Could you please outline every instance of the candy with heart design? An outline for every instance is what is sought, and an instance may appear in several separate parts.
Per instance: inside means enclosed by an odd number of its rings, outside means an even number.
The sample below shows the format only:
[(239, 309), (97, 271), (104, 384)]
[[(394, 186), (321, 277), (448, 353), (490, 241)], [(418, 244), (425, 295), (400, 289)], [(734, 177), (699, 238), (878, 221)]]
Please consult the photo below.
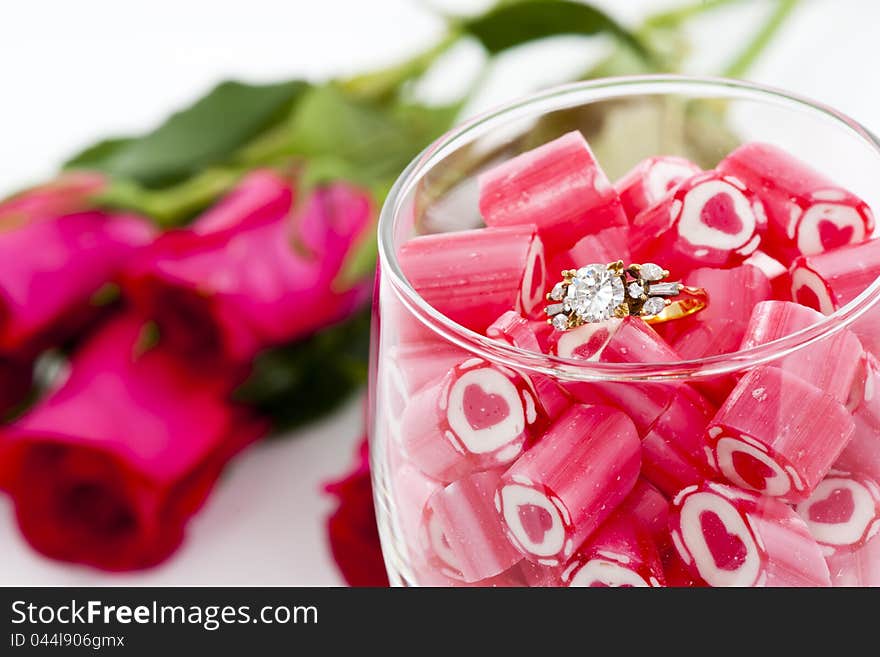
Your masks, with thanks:
[(617, 513), (605, 522), (585, 544), (580, 547), (562, 570), (562, 581), (569, 587), (665, 587), (665, 578), (658, 548), (649, 531), (632, 517)]
[(505, 466), (515, 460), (523, 450), (532, 424), (537, 420), (538, 412), (534, 394), (528, 382), (513, 370), (474, 357), (461, 362), (435, 382), (426, 386), (411, 398), (402, 419), (401, 436), (403, 447), (411, 462), (432, 477), (448, 483), (472, 472)]
[(813, 538), (821, 545), (826, 547), (829, 554), (842, 550), (850, 551), (859, 548), (880, 532), (880, 486), (877, 481), (864, 475), (833, 471), (817, 486), (809, 498), (797, 505), (796, 510), (804, 520)]
[(541, 564), (552, 566), (562, 564), (611, 514), (634, 487), (640, 466), (639, 443), (635, 427), (623, 413), (607, 407), (578, 405), (571, 407), (550, 427), (548, 431), (503, 474), (496, 498), (496, 505), (512, 543), (528, 558)]
[[(850, 245), (815, 255), (799, 257), (792, 263), (790, 271), (792, 299), (798, 303), (815, 309), (828, 315), (855, 299), (880, 276), (880, 238), (857, 244)], [(874, 353), (880, 353), (880, 307), (876, 305), (852, 324), (851, 329), (859, 338), (866, 349)]]
[(523, 556), (509, 543), (494, 504), (494, 498), (499, 484), (500, 476), (495, 470), (472, 474), (450, 484), (433, 495), (428, 503), (432, 520), (436, 523), (437, 531), (442, 534), (444, 542), (465, 582), (476, 582), (502, 573), (521, 560)]
[(477, 229), (466, 231), (418, 236), (401, 246), (399, 258), (402, 271), (414, 288), (428, 304), (458, 323), (474, 331), (483, 332), (503, 312), (512, 308), (539, 318), (543, 311), (546, 277), (544, 248), (533, 225), (516, 225), (506, 227)]
[(798, 502), (807, 498), (828, 472), (854, 433), (853, 417), (840, 402), (799, 377), (778, 367), (762, 366), (747, 373), (737, 384), (730, 396), (709, 424), (707, 434), (718, 470), (732, 484), (789, 502)]
[(631, 262), (629, 247), (630, 239), (629, 228), (622, 226), (611, 226), (596, 233), (586, 235), (576, 242), (571, 248), (552, 256), (548, 258), (548, 272), (555, 274), (562, 271), (579, 268), (583, 263), (606, 262), (612, 262), (622, 258), (625, 262)]
[(627, 226), (627, 220), (617, 194), (599, 165), (582, 134), (574, 131), (491, 168), (479, 176), (479, 208), (487, 226), (505, 226), (536, 225), (549, 254), (556, 254), (569, 248), (585, 234), (594, 233), (611, 226)]
[(868, 206), (857, 196), (836, 184), (826, 176), (784, 150), (770, 144), (754, 142), (743, 145), (726, 156), (717, 166), (717, 170), (740, 181), (758, 196), (765, 208), (768, 224), (764, 248), (769, 254), (786, 263), (800, 255), (812, 255), (862, 241), (873, 232), (874, 219)]
[(643, 260), (662, 261), (675, 278), (682, 277), (690, 271), (700, 267), (728, 268), (739, 264), (753, 253), (760, 246), (764, 220), (753, 194), (738, 181), (710, 170), (687, 179), (661, 200), (644, 210), (633, 220), (631, 230), (631, 249), (634, 257)]
[[(551, 347), (551, 351), (562, 357), (600, 362), (675, 362), (681, 359), (658, 334), (655, 330), (638, 317), (626, 317), (621, 320), (615, 319), (593, 324), (587, 324), (568, 331), (560, 332)], [(562, 381), (562, 386), (576, 399), (586, 404), (596, 403), (614, 406), (628, 414), (643, 435), (670, 404), (677, 391), (683, 384), (599, 381), (592, 382)]]
[(771, 298), (776, 299), (790, 299), (791, 284), (788, 266), (759, 249), (745, 260), (743, 264), (748, 264), (761, 270), (770, 282), (771, 290)]
[(718, 477), (705, 429), (715, 414), (715, 407), (697, 391), (687, 386), (681, 386), (676, 391), (671, 402), (657, 418), (642, 438), (642, 476), (667, 495), (672, 496), (686, 486), (700, 483)]
[(663, 199), (683, 181), (701, 172), (700, 166), (682, 157), (670, 156), (657, 156), (644, 159), (617, 181), (614, 185), (623, 206), (624, 211), (630, 220), (634, 219), (639, 213)]
[[(863, 348), (857, 337), (848, 330), (844, 330), (769, 363), (797, 376), (830, 395), (842, 403), (846, 403), (849, 398), (855, 381), (863, 362)], [(810, 308), (789, 301), (771, 300), (757, 303), (754, 307), (741, 344), (741, 349), (748, 349), (784, 337), (813, 325), (823, 320), (822, 314)]]
[(707, 483), (685, 488), (674, 498), (670, 520), (672, 540), (681, 559), (690, 571), (711, 586), (767, 587), (786, 586), (830, 586), (829, 572), (820, 547), (810, 535), (804, 522), (796, 512), (780, 501), (714, 482)]
[[(551, 377), (535, 373), (524, 374), (525, 379), (529, 384), (538, 408), (539, 419), (538, 424), (545, 425), (554, 418), (558, 417), (572, 402), (571, 396)], [(534, 331), (536, 322), (529, 321), (513, 311), (509, 311), (499, 317), (487, 330), (486, 336), (520, 348), (541, 353), (541, 341)]]

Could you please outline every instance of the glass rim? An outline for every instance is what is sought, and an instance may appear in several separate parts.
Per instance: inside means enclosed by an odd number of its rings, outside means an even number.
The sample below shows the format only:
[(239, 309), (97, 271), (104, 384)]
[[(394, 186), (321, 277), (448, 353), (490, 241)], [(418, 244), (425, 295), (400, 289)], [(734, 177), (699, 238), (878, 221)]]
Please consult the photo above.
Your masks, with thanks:
[(387, 276), (400, 300), (413, 315), (413, 321), (420, 321), (442, 338), (487, 360), (571, 380), (662, 380), (721, 375), (756, 366), (778, 359), (843, 330), (870, 309), (880, 298), (880, 277), (857, 297), (813, 325), (761, 345), (734, 352), (681, 361), (643, 363), (603, 363), (573, 359), (527, 350), (494, 340), (457, 323), (433, 307), (415, 290), (402, 271), (394, 249), (394, 228), (403, 201), (428, 170), (462, 144), (477, 130), (588, 103), (640, 95), (683, 93), (698, 95), (701, 89), (708, 95), (773, 104), (784, 108), (805, 110), (832, 120), (874, 149), (880, 159), (880, 139), (856, 120), (823, 103), (774, 87), (738, 80), (716, 77), (660, 74), (603, 78), (557, 86), (505, 104), (469, 119), (438, 138), (410, 163), (392, 186), (381, 211), (378, 224), (379, 276)]

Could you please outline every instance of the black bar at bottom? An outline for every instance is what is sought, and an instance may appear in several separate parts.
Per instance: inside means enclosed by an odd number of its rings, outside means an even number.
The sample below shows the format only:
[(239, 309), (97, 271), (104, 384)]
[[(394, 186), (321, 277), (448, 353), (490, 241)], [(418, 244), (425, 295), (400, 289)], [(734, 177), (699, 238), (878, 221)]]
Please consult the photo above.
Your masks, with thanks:
[(230, 654), (344, 655), (354, 647), (360, 653), (382, 650), (416, 656), (454, 650), (453, 657), (476, 654), (486, 646), (486, 655), (558, 655), (564, 647), (585, 655), (612, 650), (612, 656), (630, 654), (638, 646), (663, 654), (713, 653), (717, 647), (731, 648), (741, 641), (750, 654), (767, 654), (775, 637), (783, 641), (788, 654), (802, 638), (812, 650), (821, 650), (823, 633), (828, 632), (830, 649), (857, 642), (856, 631), (872, 631), (875, 624), (856, 621), (852, 613), (859, 609), (877, 609), (874, 591), (767, 590), (763, 591), (593, 589), (341, 589), (295, 588), (0, 588), (0, 655), (103, 653), (107, 654), (190, 655), (193, 649)]

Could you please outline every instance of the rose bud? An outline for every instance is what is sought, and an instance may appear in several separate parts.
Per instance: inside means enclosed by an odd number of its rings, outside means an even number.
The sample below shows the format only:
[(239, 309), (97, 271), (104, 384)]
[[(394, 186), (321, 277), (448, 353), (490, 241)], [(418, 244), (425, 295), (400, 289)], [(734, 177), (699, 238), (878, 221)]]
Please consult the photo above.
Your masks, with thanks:
[(341, 182), (317, 188), (295, 203), (291, 183), (272, 171), (257, 171), (246, 177), (234, 191), (187, 229), (165, 233), (131, 266), (125, 278), (125, 293), (146, 315), (155, 319), (166, 342), (189, 358), (211, 363), (221, 357), (229, 363), (249, 362), (260, 349), (299, 339), (348, 316), (365, 302), (371, 291), (370, 281), (364, 277), (348, 285), (340, 275), (363, 238), (370, 236), (374, 205), (365, 193)]
[(72, 326), (77, 323), (71, 316), (81, 316), (88, 307), (93, 296), (105, 284), (112, 281), (121, 267), (132, 255), (136, 249), (152, 240), (155, 229), (145, 220), (136, 216), (91, 211), (39, 219), (0, 233), (0, 351), (19, 354), (34, 341), (40, 341), (49, 333), (54, 333), (53, 339), (60, 339), (59, 332), (69, 334)]
[(346, 582), (351, 586), (388, 586), (389, 584), (382, 554), (374, 509), (370, 475), (368, 442), (364, 439), (359, 447), (354, 468), (339, 481), (328, 483), (324, 489), (338, 499), (338, 506), (327, 522), (328, 536), (333, 557)]
[(101, 191), (106, 183), (104, 176), (93, 172), (78, 171), (63, 174), (51, 182), (25, 190), (0, 202), (0, 231), (12, 227), (24, 225), (35, 219), (44, 219), (89, 209), (90, 199)]
[(187, 521), (200, 507), (229, 458), (263, 433), (265, 427), (226, 399), (229, 383), (191, 370), (160, 343), (152, 348), (144, 341), (143, 319), (123, 315), (102, 326), (73, 356), (66, 379), (21, 418), (4, 428), (0, 437), (0, 481), (12, 497), (20, 529), (35, 550), (56, 559), (87, 564), (111, 571), (150, 567), (168, 557), (182, 541)]

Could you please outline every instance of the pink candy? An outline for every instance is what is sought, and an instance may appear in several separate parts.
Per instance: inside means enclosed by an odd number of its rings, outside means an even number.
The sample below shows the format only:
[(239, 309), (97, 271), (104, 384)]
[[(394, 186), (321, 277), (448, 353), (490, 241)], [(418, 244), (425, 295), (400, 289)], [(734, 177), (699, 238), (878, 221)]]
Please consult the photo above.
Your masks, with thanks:
[(717, 167), (721, 173), (739, 180), (756, 194), (763, 204), (768, 222), (768, 227), (765, 251), (787, 262), (799, 255), (812, 255), (864, 240), (874, 228), (874, 221), (871, 211), (863, 201), (783, 150), (769, 144), (751, 143), (740, 147), (723, 159)]
[(575, 405), (563, 414), (540, 440), (503, 474), (496, 501), (511, 542), (529, 559), (545, 565), (558, 565), (570, 557), (578, 546), (614, 511), (636, 484), (640, 462), (638, 437), (632, 422), (622, 413), (606, 407)]
[[(880, 239), (870, 240), (874, 217), (860, 199), (775, 147), (747, 143), (707, 172), (685, 159), (664, 156), (644, 159), (612, 187), (580, 133), (573, 132), (485, 171), (479, 178), (479, 208), (487, 228), (415, 237), (400, 249), (401, 268), (418, 293), (439, 312), (481, 335), (488, 355), (475, 355), (465, 340), (444, 340), (411, 316), (401, 299), (383, 300), (383, 320), (399, 326), (382, 352), (378, 427), (389, 439), (392, 493), (392, 549), (408, 558), (409, 578), (422, 585), (483, 586), (880, 586), (880, 366), (874, 353), (880, 347), (879, 310), (842, 329), (764, 362), (736, 354), (743, 365), (732, 372), (725, 362), (685, 363), (760, 347), (807, 329), (855, 298), (880, 275)], [(547, 293), (564, 270), (617, 261), (656, 263), (672, 271), (669, 280), (708, 290), (709, 306), (690, 316), (654, 326), (628, 315), (559, 332), (546, 322)], [(592, 364), (642, 364), (647, 375), (607, 375)], [(694, 376), (667, 376), (657, 364), (693, 369)], [(540, 363), (514, 350), (551, 355)]]
[(479, 179), (480, 195), (479, 204), (481, 213), (488, 226), (505, 226), (536, 225), (546, 247), (553, 253), (571, 247), (584, 234), (597, 232), (610, 226), (626, 226), (627, 220), (618, 197), (582, 135), (575, 131), (509, 160), (480, 175)]
[(792, 509), (778, 501), (717, 483), (708, 483), (683, 489), (674, 500), (670, 523), (673, 541), (681, 559), (689, 570), (711, 586), (830, 586), (829, 572), (819, 546), (810, 535), (804, 522)]
[(519, 309), (525, 314), (541, 313), (547, 286), (543, 246), (532, 225), (514, 225), (509, 227), (478, 229), (453, 233), (420, 236), (409, 241), (401, 248), (400, 261), (405, 275), (428, 303), (457, 322), (475, 331), (482, 331), (507, 309)]
[(661, 156), (644, 159), (614, 184), (627, 217), (633, 219), (642, 211), (658, 202), (683, 181), (701, 172), (697, 165), (684, 158), (669, 156)]
[(405, 452), (422, 471), (434, 478), (450, 482), (475, 471), (499, 467), (512, 462), (523, 450), (528, 434), (528, 428), (538, 417), (533, 393), (525, 380), (513, 371), (477, 358), (471, 358), (454, 367), (450, 372), (412, 397), (402, 417), (401, 438)]
[(632, 222), (632, 255), (640, 261), (661, 262), (676, 278), (698, 267), (730, 267), (739, 264), (754, 252), (761, 242), (764, 219), (751, 192), (735, 179), (710, 171), (685, 180), (668, 195), (639, 214)]
[(483, 472), (472, 475), (448, 485), (430, 499), (429, 506), (438, 530), (443, 536), (450, 555), (449, 560), (455, 564), (464, 581), (473, 582), (500, 574), (521, 560), (523, 556), (512, 547), (506, 537), (494, 505), (493, 500), (499, 481), (499, 475), (495, 472)]
[(854, 433), (853, 419), (841, 403), (799, 377), (777, 367), (761, 367), (751, 371), (742, 378), (709, 425), (707, 431), (718, 470), (732, 483), (744, 489), (751, 490), (786, 501), (799, 501), (809, 496), (831, 467)]

